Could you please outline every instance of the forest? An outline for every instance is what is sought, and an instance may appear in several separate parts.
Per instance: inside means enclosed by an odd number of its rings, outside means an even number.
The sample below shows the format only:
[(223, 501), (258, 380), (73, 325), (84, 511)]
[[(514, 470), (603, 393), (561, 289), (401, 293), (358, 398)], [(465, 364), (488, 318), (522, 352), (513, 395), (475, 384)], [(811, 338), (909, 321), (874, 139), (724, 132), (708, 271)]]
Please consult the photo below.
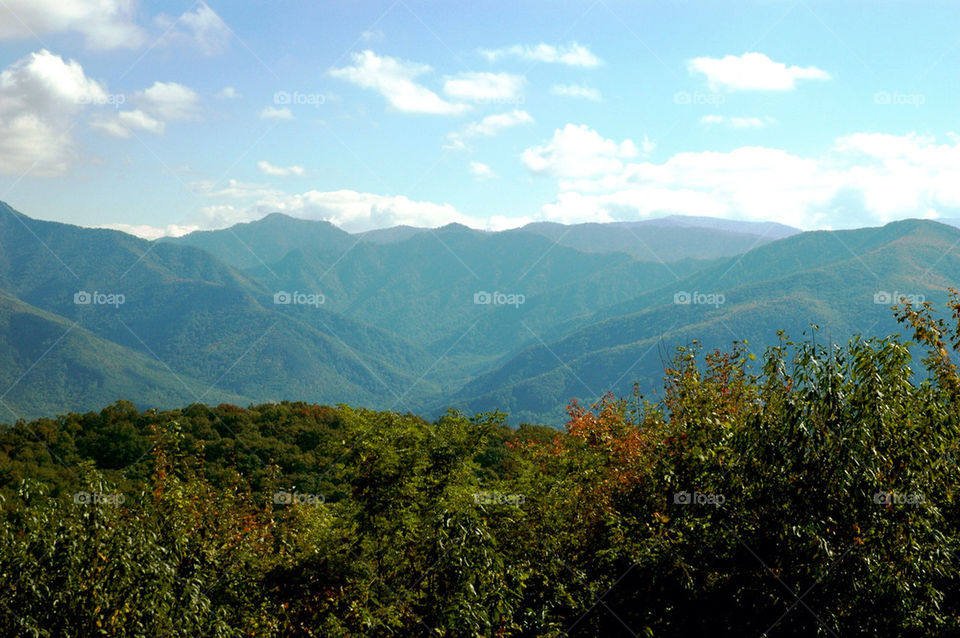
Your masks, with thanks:
[(929, 304), (899, 306), (895, 313), (911, 339), (859, 337), (835, 346), (814, 327), (796, 341), (785, 335), (757, 359), (739, 342), (723, 353), (692, 343), (671, 354), (659, 396), (606, 397), (594, 405), (570, 404), (564, 431), (526, 423), (513, 429), (499, 412), (469, 416), (453, 411), (431, 421), (410, 414), (284, 401), (250, 406), (192, 404), (180, 410), (142, 411), (122, 400), (96, 412), (19, 422), (0, 429), (0, 629), (8, 636), (960, 636), (960, 473), (960, 374), (951, 357), (960, 347), (960, 295), (954, 290), (945, 319)]

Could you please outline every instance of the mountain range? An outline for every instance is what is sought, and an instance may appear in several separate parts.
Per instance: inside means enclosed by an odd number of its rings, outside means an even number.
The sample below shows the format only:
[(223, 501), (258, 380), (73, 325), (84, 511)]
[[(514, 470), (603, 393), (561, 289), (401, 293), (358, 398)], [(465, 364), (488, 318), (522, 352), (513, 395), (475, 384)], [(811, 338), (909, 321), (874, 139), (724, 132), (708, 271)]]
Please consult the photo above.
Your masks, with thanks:
[(152, 242), (119, 232), (37, 220), (0, 204), (0, 422), (98, 408), (121, 397), (144, 407), (170, 407), (192, 402), (241, 404), (288, 399), (435, 414), (452, 407), (471, 413), (497, 409), (510, 413), (511, 420), (561, 425), (566, 402), (575, 397), (587, 403), (609, 390), (625, 396), (637, 382), (645, 395), (657, 394), (664, 364), (676, 347), (697, 340), (708, 348), (728, 348), (733, 340), (747, 340), (752, 353), (777, 342), (778, 328), (797, 338), (815, 323), (824, 339), (842, 341), (857, 333), (885, 335), (899, 331), (889, 308), (900, 294), (942, 305), (960, 270), (960, 229), (936, 221), (910, 220), (857, 230), (804, 232), (779, 224), (682, 217), (602, 224), (536, 223), (510, 231), (484, 232), (454, 224), (436, 229), (397, 227), (352, 235), (327, 222), (298, 219), (276, 213), (254, 222)]

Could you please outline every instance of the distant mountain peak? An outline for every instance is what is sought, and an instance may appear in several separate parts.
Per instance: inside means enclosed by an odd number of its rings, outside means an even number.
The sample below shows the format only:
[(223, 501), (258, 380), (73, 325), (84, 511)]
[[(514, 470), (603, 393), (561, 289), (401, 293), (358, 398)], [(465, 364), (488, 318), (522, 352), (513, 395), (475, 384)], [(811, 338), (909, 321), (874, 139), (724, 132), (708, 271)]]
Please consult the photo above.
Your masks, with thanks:
[(482, 232), (457, 222), (453, 222), (438, 228), (437, 230), (440, 230), (456, 232)]

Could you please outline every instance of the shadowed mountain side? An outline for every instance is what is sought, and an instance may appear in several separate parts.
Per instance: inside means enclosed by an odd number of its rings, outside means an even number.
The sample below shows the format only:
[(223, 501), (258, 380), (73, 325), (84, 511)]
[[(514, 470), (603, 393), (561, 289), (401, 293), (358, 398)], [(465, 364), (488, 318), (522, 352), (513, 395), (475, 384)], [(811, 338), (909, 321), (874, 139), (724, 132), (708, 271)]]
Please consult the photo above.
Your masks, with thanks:
[(2, 411), (0, 422), (10, 422), (63, 412), (67, 409), (81, 411), (96, 409), (120, 396), (132, 398), (141, 409), (182, 405), (200, 400), (213, 404), (224, 402), (237, 403), (249, 402), (249, 398), (214, 387), (186, 375), (175, 373), (156, 359), (100, 338), (82, 326), (32, 306), (5, 293), (0, 293), (0, 395)]
[[(700, 273), (630, 303), (647, 308), (636, 313), (603, 318), (556, 341), (531, 347), (498, 369), (482, 375), (459, 391), (453, 405), (469, 410), (488, 403), (505, 406), (517, 419), (554, 420), (562, 414), (563, 407), (572, 396), (589, 401), (608, 390), (627, 395), (636, 380), (644, 393), (650, 394), (662, 377), (662, 365), (676, 347), (697, 340), (707, 348), (727, 349), (733, 340), (749, 340), (751, 349), (759, 358), (765, 345), (776, 344), (778, 328), (795, 337), (815, 323), (819, 325), (821, 338), (842, 342), (855, 333), (883, 335), (900, 332), (890, 310), (894, 294), (912, 295), (942, 305), (946, 300), (946, 290), (960, 270), (960, 254), (954, 248), (960, 240), (960, 231), (930, 222), (906, 221), (875, 229), (845, 231), (847, 243), (866, 251), (856, 257), (845, 251), (847, 257), (817, 268), (811, 260), (784, 277), (728, 287), (720, 286), (718, 274), (712, 278)], [(672, 303), (677, 290), (723, 295), (718, 305)], [(837, 238), (821, 232), (803, 242), (808, 251), (823, 246), (825, 254)], [(787, 263), (798, 263), (787, 249)], [(730, 266), (713, 269), (721, 276)]]

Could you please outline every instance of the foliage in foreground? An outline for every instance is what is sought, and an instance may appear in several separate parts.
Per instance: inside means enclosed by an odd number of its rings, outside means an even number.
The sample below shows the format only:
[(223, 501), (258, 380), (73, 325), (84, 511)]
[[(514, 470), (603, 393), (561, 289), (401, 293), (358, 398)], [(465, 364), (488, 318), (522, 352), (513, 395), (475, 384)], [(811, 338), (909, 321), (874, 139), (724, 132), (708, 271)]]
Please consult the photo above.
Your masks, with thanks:
[[(766, 353), (758, 374), (751, 373), (743, 343), (726, 353), (681, 349), (667, 369), (662, 401), (604, 399), (588, 409), (572, 404), (566, 432), (505, 428), (497, 413), (469, 419), (452, 412), (430, 424), (416, 416), (284, 403), (249, 408), (192, 406), (176, 413), (140, 413), (122, 401), (98, 414), (23, 423), (0, 433), (0, 489), (4, 495), (0, 536), (0, 627), (9, 636), (155, 635), (712, 636), (939, 636), (960, 635), (960, 575), (957, 489), (960, 430), (960, 377), (948, 354), (960, 347), (959, 332), (924, 308), (905, 307), (899, 314), (926, 352), (920, 375), (913, 375), (909, 347), (897, 339), (856, 339), (844, 348), (786, 340)], [(960, 326), (960, 299), (954, 296), (952, 320)]]

